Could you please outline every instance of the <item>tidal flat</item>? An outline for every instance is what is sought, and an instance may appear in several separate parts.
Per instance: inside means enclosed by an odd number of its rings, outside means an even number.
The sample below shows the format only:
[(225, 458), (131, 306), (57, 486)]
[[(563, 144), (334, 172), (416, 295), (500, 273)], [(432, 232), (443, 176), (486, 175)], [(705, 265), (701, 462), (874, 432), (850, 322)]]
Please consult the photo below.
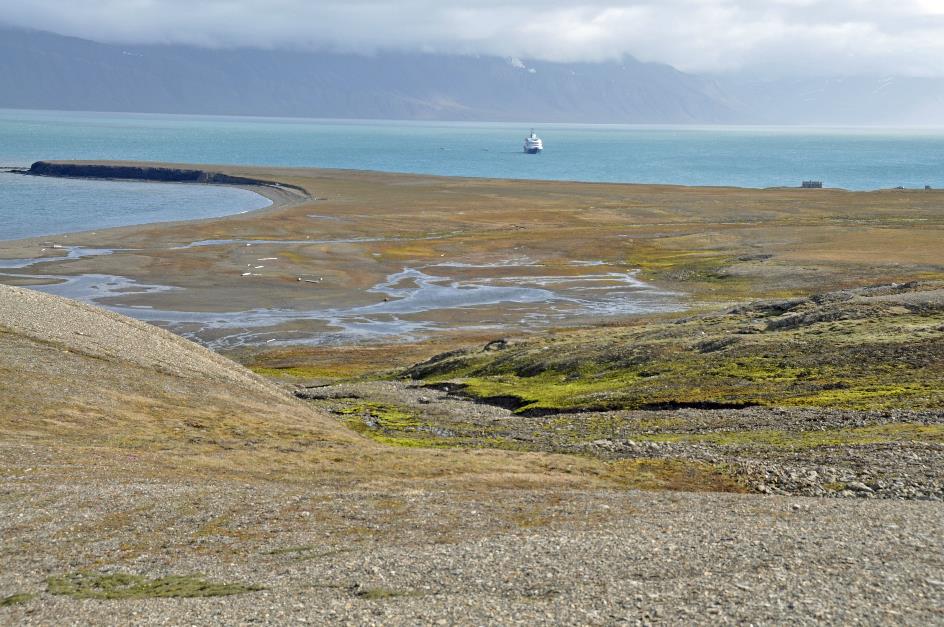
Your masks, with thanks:
[[(943, 192), (705, 188), (452, 178), (348, 171), (217, 167), (224, 175), (278, 181), (286, 187), (260, 189), (276, 203), (269, 209), (217, 219), (133, 227), (0, 243), (0, 281), (93, 302), (156, 323), (219, 350), (347, 346), (360, 343), (423, 342), (443, 335), (529, 333), (556, 327), (592, 325), (639, 315), (675, 312), (769, 296), (785, 297), (852, 285), (944, 277), (938, 250)], [(289, 193), (296, 186), (308, 196)]]
[[(0, 282), (80, 297), (198, 340), (214, 353), (154, 326), (36, 291), (0, 286), (0, 440), (3, 621), (60, 623), (64, 617), (148, 623), (163, 621), (360, 622), (690, 622), (710, 615), (741, 622), (939, 622), (944, 593), (941, 553), (944, 443), (944, 193), (936, 191), (761, 190), (468, 179), (346, 171), (225, 167), (219, 172), (299, 186), (308, 196), (284, 194), (271, 208), (237, 216), (0, 243)], [(234, 594), (223, 601), (202, 592), (219, 589)]]

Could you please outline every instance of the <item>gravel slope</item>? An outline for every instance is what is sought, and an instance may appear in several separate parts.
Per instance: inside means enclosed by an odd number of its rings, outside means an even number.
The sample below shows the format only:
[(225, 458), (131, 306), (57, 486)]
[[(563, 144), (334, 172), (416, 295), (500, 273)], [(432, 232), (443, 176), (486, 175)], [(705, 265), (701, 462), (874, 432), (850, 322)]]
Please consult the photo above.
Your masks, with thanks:
[[(679, 622), (811, 623), (815, 622), (932, 624), (944, 622), (944, 552), (940, 551), (944, 512), (941, 503), (601, 490), (588, 473), (603, 471), (583, 458), (444, 450), (407, 454), (356, 437), (325, 416), (231, 362), (151, 326), (65, 300), (13, 288), (0, 290), (0, 624), (54, 625), (115, 624), (170, 625), (217, 624), (595, 624)], [(266, 588), (223, 598), (76, 599), (53, 592), (48, 579), (82, 572), (144, 576), (197, 575), (215, 582)]]
[(240, 419), (256, 421), (261, 414), (271, 424), (304, 426), (311, 436), (341, 442), (355, 441), (350, 434), (320, 414), (305, 407), (277, 387), (226, 358), (154, 326), (78, 302), (25, 289), (0, 285), (0, 435), (11, 437), (42, 435), (108, 443), (131, 431), (157, 439), (164, 437), (159, 419), (179, 418), (211, 427)]
[[(944, 622), (944, 555), (939, 548), (944, 512), (939, 504), (675, 493), (502, 490), (499, 495), (421, 490), (337, 491), (314, 486), (88, 481), (69, 485), (21, 476), (5, 484), (0, 501), (0, 528), (4, 541), (0, 594), (35, 593), (38, 597), (0, 610), (0, 622), (23, 624), (395, 624), (545, 624), (690, 623), (809, 624), (819, 622), (854, 624), (939, 624)], [(214, 580), (267, 586), (266, 590), (218, 599), (75, 600), (46, 592), (45, 577), (82, 569), (155, 575), (200, 573)], [(114, 520), (124, 514), (131, 518), (124, 528), (114, 529)]]
[(73, 300), (61, 298), (22, 288), (0, 285), (0, 329), (35, 342), (55, 345), (62, 350), (93, 356), (99, 359), (120, 361), (135, 367), (152, 369), (159, 373), (181, 377), (196, 378), (239, 386), (247, 391), (275, 397), (285, 397), (275, 387), (229, 360), (182, 338), (148, 324)]

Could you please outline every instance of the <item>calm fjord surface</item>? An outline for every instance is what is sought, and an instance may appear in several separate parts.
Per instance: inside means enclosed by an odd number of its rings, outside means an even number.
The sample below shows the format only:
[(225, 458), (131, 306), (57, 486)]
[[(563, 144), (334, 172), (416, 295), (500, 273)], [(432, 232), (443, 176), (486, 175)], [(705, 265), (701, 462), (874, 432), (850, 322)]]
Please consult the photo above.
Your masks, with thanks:
[[(40, 159), (88, 159), (346, 168), (461, 176), (760, 187), (798, 185), (802, 179), (822, 179), (827, 186), (861, 190), (895, 187), (944, 187), (944, 130), (664, 127), (569, 125), (535, 125), (536, 130), (545, 140), (546, 150), (538, 156), (523, 155), (520, 144), (528, 129), (516, 124), (342, 121), (0, 110), (0, 165), (23, 166)], [(109, 226), (233, 213), (258, 207), (248, 197), (217, 190), (209, 193), (184, 189), (139, 188), (131, 201), (111, 185), (77, 182), (48, 189), (49, 183), (14, 184), (7, 176), (0, 180), (0, 239)], [(108, 220), (94, 219), (107, 213)]]

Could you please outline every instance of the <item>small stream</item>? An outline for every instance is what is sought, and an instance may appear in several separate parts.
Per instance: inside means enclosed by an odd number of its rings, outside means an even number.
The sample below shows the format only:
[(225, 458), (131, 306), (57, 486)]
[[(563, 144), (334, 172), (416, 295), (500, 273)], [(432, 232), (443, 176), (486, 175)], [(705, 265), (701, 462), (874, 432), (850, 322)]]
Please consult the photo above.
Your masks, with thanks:
[[(305, 309), (265, 308), (220, 312), (182, 311), (121, 303), (128, 297), (182, 290), (172, 286), (140, 283), (127, 277), (102, 274), (71, 276), (43, 275), (20, 275), (59, 281), (31, 288), (103, 306), (119, 313), (157, 324), (217, 349), (256, 344), (334, 344), (381, 340), (414, 341), (436, 331), (516, 328), (525, 329), (652, 312), (682, 310), (679, 294), (656, 289), (637, 278), (634, 270), (615, 267), (601, 261), (574, 261), (571, 265), (582, 272), (571, 275), (545, 273), (541, 265), (525, 258), (516, 258), (487, 263), (448, 262), (419, 267), (405, 267), (365, 291), (383, 298), (371, 304), (342, 308)], [(0, 260), (0, 270), (20, 270), (47, 262), (110, 254), (114, 250), (66, 246), (66, 256), (21, 260)], [(499, 276), (471, 276), (475, 270), (502, 271)], [(189, 245), (211, 245), (209, 241)], [(218, 240), (221, 245), (235, 242)]]

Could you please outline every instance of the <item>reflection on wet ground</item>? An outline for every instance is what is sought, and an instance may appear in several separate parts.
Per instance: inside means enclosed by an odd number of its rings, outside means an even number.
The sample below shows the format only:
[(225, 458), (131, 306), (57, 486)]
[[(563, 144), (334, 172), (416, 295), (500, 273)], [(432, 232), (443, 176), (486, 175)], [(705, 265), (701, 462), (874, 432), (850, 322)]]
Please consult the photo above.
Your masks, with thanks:
[(114, 253), (117, 249), (101, 248), (93, 248), (77, 246), (61, 246), (55, 245), (48, 248), (41, 249), (41, 252), (46, 252), (50, 250), (66, 250), (66, 255), (31, 258), (15, 259), (0, 259), (0, 270), (15, 269), (25, 269), (43, 263), (64, 261), (96, 256), (109, 255)]
[(433, 235), (425, 237), (363, 237), (322, 239), (309, 237), (294, 240), (288, 239), (271, 240), (267, 239), (209, 239), (190, 242), (183, 245), (172, 247), (171, 250), (183, 250), (202, 247), (239, 245), (243, 246), (266, 245), (319, 245), (342, 244), (353, 244), (379, 242), (395, 242), (432, 240), (439, 239), (442, 235)]
[(265, 240), (243, 239), (215, 239), (195, 241), (181, 246), (172, 247), (171, 250), (183, 250), (195, 248), (214, 246), (239, 245), (249, 246), (258, 245), (278, 245), (333, 244), (366, 243), (384, 241), (390, 241), (390, 238), (359, 238), (337, 239), (315, 239), (307, 238), (302, 240)]
[[(332, 344), (376, 340), (414, 340), (434, 331), (512, 328), (527, 329), (541, 326), (568, 324), (594, 318), (680, 310), (679, 294), (656, 289), (637, 279), (634, 271), (597, 261), (580, 261), (569, 264), (574, 274), (549, 273), (543, 265), (523, 257), (488, 263), (447, 262), (418, 267), (406, 267), (365, 291), (379, 296), (376, 303), (343, 308), (262, 308), (226, 312), (180, 311), (129, 304), (127, 297), (176, 291), (182, 288), (142, 283), (118, 275), (86, 274), (77, 276), (27, 275), (59, 282), (32, 288), (58, 295), (98, 304), (123, 314), (149, 321), (218, 349), (254, 344)], [(111, 253), (108, 249), (73, 248), (57, 260)], [(34, 259), (27, 263), (0, 261), (0, 268), (23, 268), (46, 260)]]

